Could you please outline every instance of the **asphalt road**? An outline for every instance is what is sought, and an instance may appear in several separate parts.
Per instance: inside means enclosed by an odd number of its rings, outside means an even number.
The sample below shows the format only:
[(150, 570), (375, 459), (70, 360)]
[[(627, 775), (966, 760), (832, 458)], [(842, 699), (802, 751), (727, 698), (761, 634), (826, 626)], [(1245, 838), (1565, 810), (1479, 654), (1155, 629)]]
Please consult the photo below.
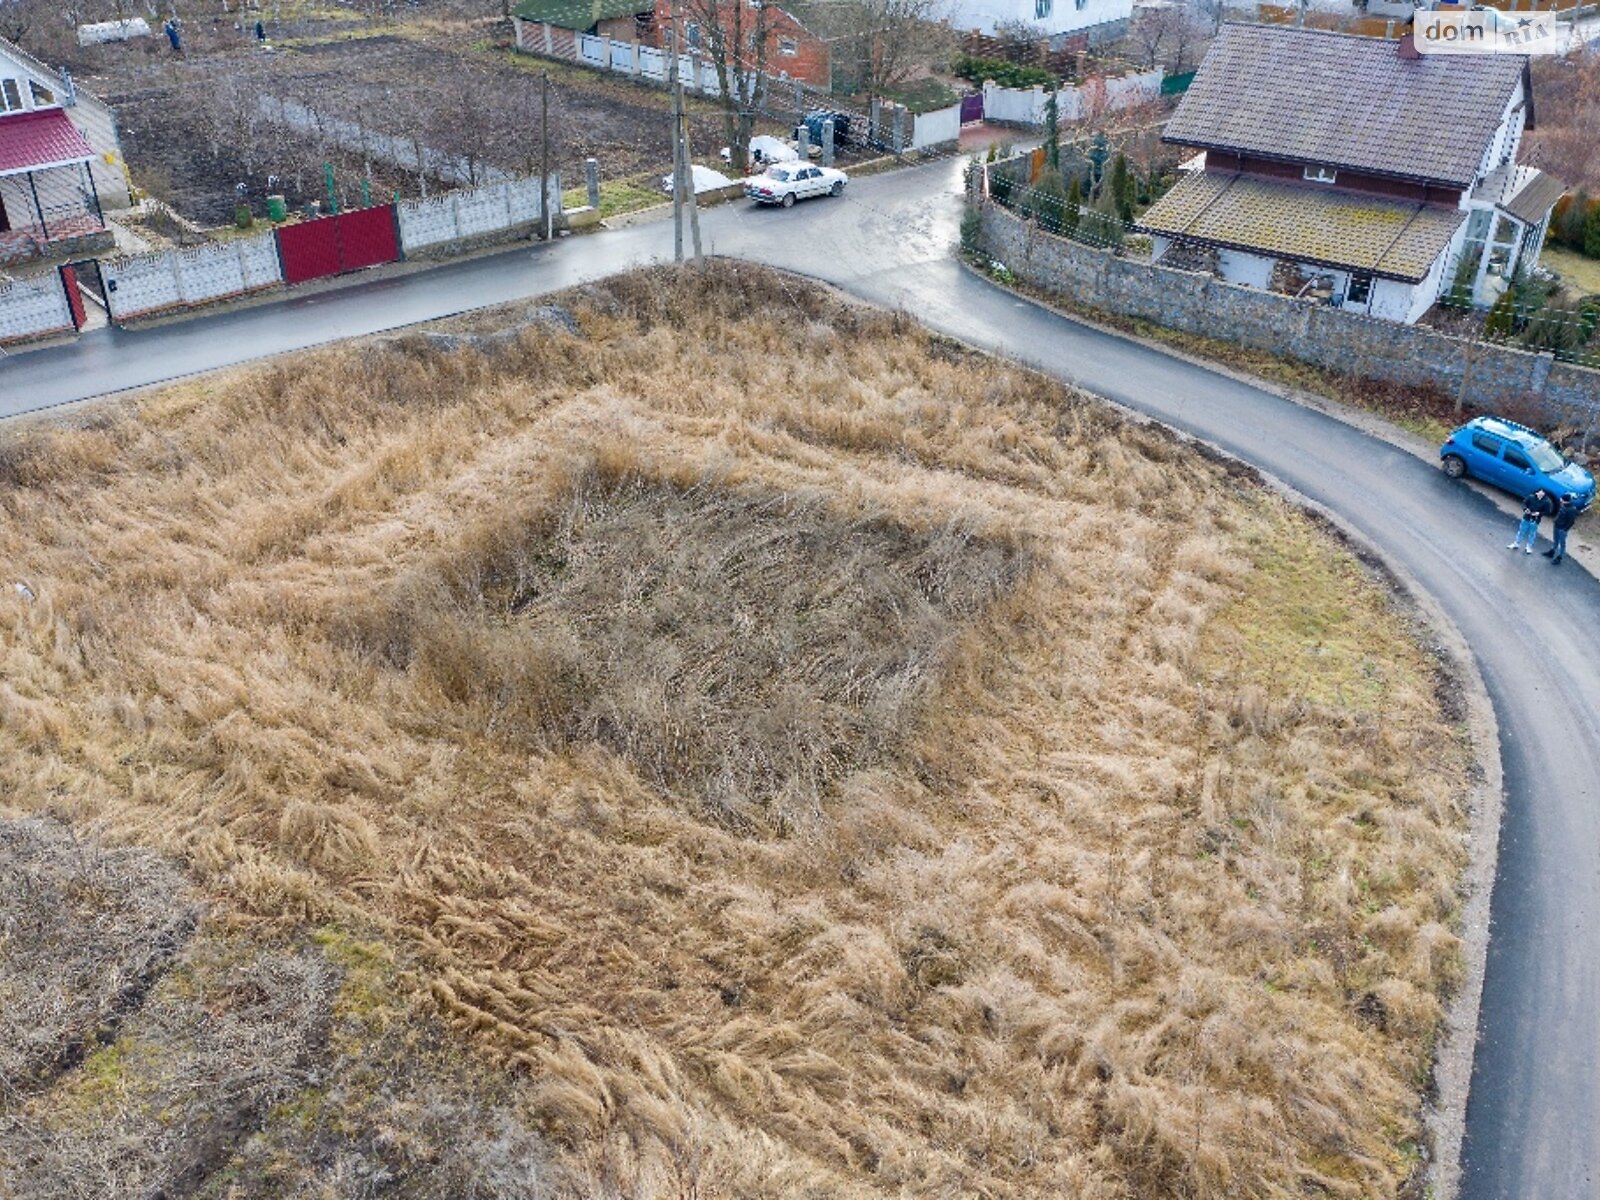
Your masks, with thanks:
[[(1021, 360), (1214, 443), (1263, 469), (1336, 513), (1385, 551), (1431, 594), (1474, 647), (1500, 723), (1506, 802), (1478, 1046), (1469, 1105), (1462, 1194), (1468, 1200), (1600, 1197), (1600, 851), (1593, 815), (1600, 790), (1600, 583), (1573, 564), (1554, 571), (1544, 559), (1506, 550), (1514, 523), (1483, 496), (1446, 478), (1430, 464), (1335, 420), (1213, 371), (1043, 311), (963, 271), (954, 261), (959, 166), (945, 163), (855, 182), (845, 199), (814, 201), (787, 211), (728, 206), (703, 215), (707, 248), (815, 275), (870, 301), (901, 308), (935, 329)], [(71, 345), (19, 355), (0, 363), (0, 415), (9, 415), (565, 287), (671, 253), (671, 225), (656, 222), (151, 329), (96, 332)]]

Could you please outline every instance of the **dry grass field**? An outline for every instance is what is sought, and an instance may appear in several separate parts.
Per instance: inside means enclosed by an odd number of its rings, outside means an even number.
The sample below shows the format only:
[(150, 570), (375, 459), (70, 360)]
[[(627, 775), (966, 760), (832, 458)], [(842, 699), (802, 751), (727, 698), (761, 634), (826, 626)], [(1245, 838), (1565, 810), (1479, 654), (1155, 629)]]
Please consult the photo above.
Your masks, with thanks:
[[(146, 1155), (175, 1196), (375, 1195), (329, 1106), (416, 1108), (419, 1079), (303, 1068), (350, 1019), (447, 1023), (442, 1078), (489, 1063), (445, 1126), (540, 1157), (538, 1178), (450, 1184), (450, 1195), (595, 1197), (1372, 1197), (1416, 1194), (1422, 1101), (1442, 996), (1455, 979), (1468, 749), (1425, 633), (1349, 550), (1252, 478), (1070, 390), (769, 272), (720, 264), (705, 274), (638, 273), (561, 297), (578, 332), (547, 321), (455, 352), (432, 334), (339, 348), (181, 385), (76, 427), (13, 436), (0, 456), (0, 805), (172, 857), (211, 914), (192, 965), (147, 986), (170, 1029), (198, 1010), (207, 1030), (275, 1005), (297, 1016), (269, 1039), (285, 1069), (239, 1104), (208, 1165)], [(85, 1109), (47, 1098), (157, 1095), (115, 1127), (146, 1151), (170, 1122), (148, 1119), (203, 1039), (155, 1038), (124, 1003), (91, 1053), (0, 1081), (0, 1194), (23, 1185), (25, 1157)], [(395, 1181), (447, 1166), (438, 1120), (388, 1115), (359, 1158)], [(60, 985), (44, 954), (0, 941), (0, 999)], [(237, 984), (239, 946), (261, 944), (294, 988)], [(180, 919), (132, 907), (106, 927), (129, 945)], [(332, 1034), (305, 1013), (337, 993)], [(66, 925), (10, 921), (65, 946)], [(515, 316), (457, 322), (458, 340)]]

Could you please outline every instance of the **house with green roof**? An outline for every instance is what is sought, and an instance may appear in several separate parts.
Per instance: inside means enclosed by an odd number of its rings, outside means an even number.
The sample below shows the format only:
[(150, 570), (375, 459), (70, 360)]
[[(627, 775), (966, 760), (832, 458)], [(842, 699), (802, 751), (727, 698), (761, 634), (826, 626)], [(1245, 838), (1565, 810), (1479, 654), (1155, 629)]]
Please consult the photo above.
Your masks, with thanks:
[(1516, 160), (1523, 132), (1534, 124), (1533, 94), (1525, 55), (1419, 55), (1408, 35), (1397, 41), (1290, 26), (1224, 25), (1161, 140), (1195, 152), (1177, 185), (1142, 216), (1137, 227), (1152, 236), (1157, 262), (1206, 269), (1235, 284), (1317, 297), (1342, 309), (1412, 324), (1447, 294), (1486, 307), (1505, 291), (1515, 273), (1535, 266), (1562, 183)]
[(631, 42), (653, 21), (654, 9), (653, 0), (524, 0), (512, 10), (519, 46), (523, 45), (525, 32), (521, 25), (545, 25), (572, 33), (605, 36)]

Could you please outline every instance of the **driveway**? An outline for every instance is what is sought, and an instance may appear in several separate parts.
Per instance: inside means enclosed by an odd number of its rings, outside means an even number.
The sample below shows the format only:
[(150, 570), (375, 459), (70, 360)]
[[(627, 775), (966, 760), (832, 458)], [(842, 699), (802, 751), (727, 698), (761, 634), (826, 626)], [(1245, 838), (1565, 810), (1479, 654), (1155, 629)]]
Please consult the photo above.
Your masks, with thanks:
[[(1213, 443), (1255, 464), (1336, 513), (1382, 549), (1430, 593), (1474, 647), (1500, 722), (1506, 801), (1479, 1041), (1469, 1108), (1462, 1194), (1470, 1200), (1565, 1199), (1600, 1195), (1600, 843), (1595, 816), (1600, 787), (1600, 585), (1588, 573), (1506, 551), (1512, 523), (1485, 497), (1450, 481), (1431, 465), (1336, 420), (1214, 371), (1041, 310), (963, 271), (951, 256), (959, 213), (959, 163), (946, 162), (852, 183), (845, 199), (812, 201), (788, 211), (726, 206), (702, 215), (707, 249), (815, 275), (869, 301), (899, 307), (937, 330), (1016, 358)], [(137, 332), (105, 331), (0, 363), (0, 413), (15, 413), (561, 288), (671, 254), (670, 224), (651, 223)]]

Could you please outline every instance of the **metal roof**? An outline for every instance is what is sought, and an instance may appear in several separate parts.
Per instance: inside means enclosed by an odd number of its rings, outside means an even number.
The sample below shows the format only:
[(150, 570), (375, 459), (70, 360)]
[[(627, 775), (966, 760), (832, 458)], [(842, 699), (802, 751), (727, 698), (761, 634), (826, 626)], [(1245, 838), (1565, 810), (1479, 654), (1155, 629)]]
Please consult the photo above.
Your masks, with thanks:
[(0, 177), (85, 162), (93, 159), (96, 155), (83, 136), (72, 124), (62, 109), (51, 108), (25, 112), (0, 117)]
[(1467, 215), (1464, 211), (1246, 175), (1205, 171), (1188, 174), (1138, 221), (1138, 227), (1146, 232), (1298, 262), (1363, 272), (1412, 283), (1422, 281)]
[(1163, 141), (1470, 188), (1504, 113), (1527, 69), (1525, 55), (1400, 56), (1399, 42), (1306, 28), (1225, 24), (1163, 134)]
[(556, 27), (580, 31), (589, 29), (600, 21), (633, 16), (637, 14), (653, 12), (653, 0), (524, 0), (513, 11), (516, 16), (526, 20), (545, 23)]

